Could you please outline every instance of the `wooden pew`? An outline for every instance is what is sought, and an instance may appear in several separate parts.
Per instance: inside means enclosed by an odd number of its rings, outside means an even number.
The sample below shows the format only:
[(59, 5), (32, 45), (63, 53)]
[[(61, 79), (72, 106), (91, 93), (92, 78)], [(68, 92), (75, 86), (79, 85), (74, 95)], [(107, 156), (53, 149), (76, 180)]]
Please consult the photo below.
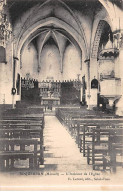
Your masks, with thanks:
[(38, 156), (40, 164), (42, 165), (44, 162), (43, 149), (44, 151), (43, 142), (43, 127), (42, 129), (40, 125), (37, 125), (33, 127), (31, 126), (32, 128), (29, 127), (25, 128), (24, 127), (22, 124), (20, 129), (19, 127), (14, 125), (14, 128), (11, 124), (11, 126), (4, 128), (0, 128), (0, 137), (5, 138), (13, 139), (14, 138), (24, 139), (28, 138), (32, 139), (33, 137), (33, 139), (37, 138), (38, 142), (39, 147), (40, 145), (40, 150), (38, 151), (39, 155)]
[[(87, 124), (84, 129), (84, 132), (82, 138), (83, 136), (83, 142), (86, 146), (86, 137), (88, 137), (88, 134), (86, 134), (86, 131), (89, 132), (86, 130), (90, 129), (90, 132), (93, 136), (93, 130), (98, 130), (99, 128), (98, 135), (100, 138), (100, 133), (101, 129), (103, 133), (103, 130), (105, 134), (107, 130), (108, 132), (109, 129), (112, 130), (112, 133), (116, 131), (116, 128), (121, 129), (119, 128), (123, 128), (123, 123), (120, 123), (120, 122), (116, 124), (117, 123), (113, 122), (110, 124), (109, 121), (104, 123), (100, 122), (102, 123), (97, 123), (97, 125), (93, 124), (95, 125), (93, 126), (92, 127)], [(85, 156), (85, 151), (87, 150), (83, 149), (83, 156)], [(85, 146), (84, 147), (85, 149)]]
[(83, 149), (82, 148), (82, 144), (83, 140), (85, 142), (83, 139), (83, 134), (85, 126), (87, 128), (89, 126), (102, 126), (100, 125), (107, 127), (109, 127), (113, 125), (113, 123), (115, 127), (115, 124), (121, 123), (122, 125), (123, 121), (122, 119), (113, 119), (115, 120), (111, 119), (103, 118), (102, 119), (98, 118), (92, 118), (94, 119), (87, 118), (83, 119), (83, 118), (80, 119), (75, 119), (69, 128), (69, 130), (72, 136), (75, 138), (76, 142), (77, 143), (79, 148), (80, 148), (80, 153)]
[[(0, 154), (1, 166), (1, 170), (12, 169), (14, 168), (14, 160), (19, 159), (25, 159), (29, 158), (29, 168), (37, 168), (37, 149), (38, 141), (33, 139), (9, 139), (3, 138), (5, 139), (0, 139)], [(32, 151), (26, 151), (25, 148), (26, 144), (28, 146), (32, 145), (34, 146), (34, 150)], [(20, 146), (20, 149), (16, 151), (15, 148), (15, 146)]]
[(80, 109), (79, 108), (75, 110), (76, 109), (70, 109), (72, 110), (65, 108), (67, 109), (58, 109), (56, 113), (57, 117), (66, 123), (66, 124), (69, 123), (69, 120), (80, 118), (80, 119), (83, 118), (88, 118), (86, 117), (91, 118), (97, 117), (100, 118), (115, 118), (113, 117), (117, 118), (117, 116), (115, 115), (111, 115), (103, 114), (98, 111), (99, 112), (96, 112), (92, 110), (91, 111)]
[(44, 126), (44, 115), (43, 113), (41, 114), (33, 114), (23, 115), (25, 114), (21, 115), (17, 115), (19, 114), (13, 115), (6, 116), (6, 115), (1, 118), (0, 123), (0, 124), (3, 123), (17, 123), (15, 122), (22, 123), (27, 123), (25, 122), (33, 124), (34, 123), (38, 122), (39, 124), (39, 121), (43, 128)]
[(69, 128), (69, 130), (71, 133), (72, 134), (76, 133), (77, 124), (82, 121), (86, 119), (96, 119), (94, 118), (103, 119), (101, 118), (106, 119), (110, 119), (119, 118), (115, 115), (116, 116), (112, 115), (102, 114), (98, 111), (99, 112), (92, 111), (94, 110), (89, 111), (80, 109), (77, 110), (71, 109), (72, 110), (65, 108), (61, 109), (58, 109), (57, 112), (57, 116), (60, 121), (61, 122), (65, 124), (66, 128)]
[[(110, 158), (112, 162), (110, 162), (110, 167), (114, 159), (114, 153), (113, 147), (118, 147), (117, 146), (118, 143), (119, 145), (119, 140), (116, 140), (118, 135), (123, 141), (122, 132), (123, 134), (123, 128), (118, 127), (116, 128), (104, 128), (96, 129), (98, 128), (93, 129), (92, 143), (89, 143), (91, 144), (87, 146), (87, 162), (89, 165), (91, 160), (93, 166), (93, 170), (94, 170), (99, 167), (102, 167), (104, 171), (106, 169), (106, 164), (104, 159), (104, 155), (106, 156), (110, 156)], [(109, 162), (108, 164), (107, 166), (109, 166)], [(112, 145), (114, 144), (114, 146)], [(113, 166), (115, 166), (114, 164)], [(115, 142), (115, 145), (114, 143)]]
[(44, 119), (44, 115), (37, 115), (33, 114), (31, 115), (13, 115), (7, 116), (7, 115), (3, 117), (2, 116), (2, 120), (13, 120), (11, 119), (16, 120), (21, 120), (19, 119), (24, 120), (28, 119), (31, 120), (40, 120)]
[(99, 167), (103, 167), (103, 171), (104, 170), (103, 161), (103, 157), (104, 153), (106, 156), (109, 151), (109, 137), (111, 132), (113, 132), (113, 130), (109, 129), (103, 129), (97, 128), (93, 128), (92, 135), (92, 142), (89, 142), (91, 143), (87, 145), (87, 163), (90, 164), (90, 161), (93, 166), (93, 170), (95, 170), (97, 166), (99, 170)]
[(38, 158), (39, 158), (39, 163), (42, 164), (44, 163), (44, 159), (43, 152), (44, 148), (43, 147), (43, 130), (44, 126), (42, 122), (38, 121), (26, 120), (20, 120), (16, 119), (18, 120), (2, 120), (0, 124), (0, 133), (2, 137), (13, 138), (30, 138), (30, 140), (36, 138), (38, 138), (38, 144), (40, 147)]
[(43, 108), (39, 107), (31, 106), (33, 107), (19, 108), (14, 109), (10, 109), (3, 111), (3, 112), (0, 119), (3, 120), (28, 120), (26, 119), (31, 120), (38, 121), (38, 120), (42, 121), (43, 126), (44, 124), (44, 117)]
[(26, 119), (28, 120), (0, 120), (0, 127), (2, 127), (7, 128), (5, 127), (9, 128), (7, 127), (11, 128), (12, 126), (14, 128), (18, 127), (23, 128), (30, 128), (34, 127), (32, 128), (37, 127), (44, 128), (44, 123), (41, 121), (34, 121), (30, 120)]
[(123, 129), (120, 133), (119, 135), (119, 133), (115, 133), (115, 135), (110, 135), (109, 142), (110, 142), (109, 149), (109, 153), (108, 155), (104, 155), (103, 158), (103, 164), (105, 168), (106, 171), (108, 166), (109, 168), (110, 166), (110, 171), (113, 171), (111, 172), (116, 173), (116, 170), (118, 166), (119, 166), (123, 167)]
[(39, 107), (27, 107), (25, 108), (24, 106), (23, 108), (9, 109), (8, 109), (2, 112), (4, 113), (2, 115), (4, 116), (9, 115), (7, 116), (14, 115), (21, 115), (25, 114), (23, 115), (34, 114), (43, 114), (43, 108)]
[[(72, 112), (74, 110), (69, 110), (65, 109), (66, 110), (61, 109), (57, 110), (57, 116), (60, 121), (65, 125), (71, 135), (75, 140), (78, 145), (79, 149), (83, 152), (83, 156), (88, 156), (87, 161), (89, 165), (91, 161), (93, 165), (93, 169), (99, 168), (103, 168), (103, 170), (105, 169), (105, 165), (103, 163), (103, 155), (107, 155), (108, 152), (109, 154), (109, 140), (108, 142), (109, 137), (111, 134), (116, 135), (116, 134), (119, 130), (116, 133), (117, 128), (122, 130), (123, 126), (123, 118), (115, 115), (109, 114), (110, 115), (104, 114), (99, 114), (99, 116), (97, 111), (96, 115), (93, 111), (87, 112), (89, 111), (84, 111), (84, 114), (80, 112), (81, 110), (76, 111)], [(99, 140), (95, 142), (94, 141), (94, 137)], [(104, 137), (104, 139), (101, 138)], [(119, 148), (116, 149), (119, 150)], [(118, 151), (121, 152), (121, 151), (122, 150)], [(110, 131), (110, 135), (109, 134)]]
[(57, 113), (59, 118), (63, 121), (61, 122), (64, 123), (67, 129), (69, 129), (70, 134), (75, 138), (76, 142), (80, 148), (81, 151), (81, 145), (80, 147), (81, 142), (80, 141), (82, 140), (81, 137), (83, 134), (83, 125), (93, 125), (91, 124), (97, 125), (97, 123), (102, 124), (106, 123), (106, 125), (108, 125), (112, 122), (116, 123), (123, 122), (123, 119), (113, 115), (101, 114), (99, 112), (95, 113), (94, 111), (90, 111), (84, 110), (83, 113), (81, 109), (79, 109), (74, 111), (69, 109), (58, 109)]
[(80, 152), (83, 151), (83, 156), (85, 156), (85, 148), (84, 150), (82, 145), (84, 141), (84, 145), (86, 142), (86, 138), (85, 140), (86, 135), (87, 135), (88, 138), (88, 134), (84, 135), (86, 134), (85, 133), (86, 131), (88, 132), (90, 126), (90, 133), (92, 133), (91, 130), (91, 126), (92, 128), (97, 127), (102, 127), (100, 126), (107, 128), (113, 127), (113, 128), (117, 125), (123, 126), (123, 122), (120, 118), (120, 120), (116, 119), (117, 120), (113, 119), (115, 120), (105, 119), (98, 119), (96, 118), (92, 120), (88, 119), (86, 121), (86, 119), (78, 123), (78, 127), (77, 128), (78, 132), (77, 133), (78, 135), (77, 140), (78, 138), (77, 144), (78, 142), (78, 147), (80, 148)]
[[(43, 152), (44, 148), (43, 147), (43, 136), (44, 120), (44, 116), (43, 109), (40, 107), (36, 107), (32, 106), (34, 107), (26, 107), (14, 109), (10, 109), (3, 112), (5, 113), (1, 114), (0, 127), (0, 137), (5, 139), (7, 138), (13, 141), (14, 138), (19, 139), (19, 141), (24, 139), (25, 140), (29, 138), (30, 140), (31, 141), (36, 140), (38, 145), (39, 150), (37, 150), (37, 156), (39, 165), (44, 163), (44, 159)], [(8, 153), (10, 154), (4, 153), (4, 158), (11, 157), (17, 157), (17, 155), (14, 150), (13, 153)], [(28, 153), (28, 156), (31, 161), (33, 156), (33, 154), (32, 153)], [(21, 155), (19, 152), (19, 156), (21, 157)], [(2, 156), (0, 157), (1, 159), (2, 157)], [(25, 154), (24, 152), (23, 155)]]

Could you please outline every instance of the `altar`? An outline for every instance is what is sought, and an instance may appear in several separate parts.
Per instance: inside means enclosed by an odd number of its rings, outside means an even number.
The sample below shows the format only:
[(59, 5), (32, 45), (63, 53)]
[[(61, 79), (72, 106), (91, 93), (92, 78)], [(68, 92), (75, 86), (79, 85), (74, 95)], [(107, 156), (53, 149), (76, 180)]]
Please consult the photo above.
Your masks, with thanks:
[(49, 81), (43, 82), (45, 81), (41, 82), (40, 81), (39, 87), (40, 91), (40, 95), (41, 105), (43, 105), (49, 109), (52, 109), (53, 106), (57, 106), (60, 105), (60, 98), (61, 94), (60, 96), (61, 90), (61, 83), (59, 82)]
[(60, 98), (58, 97), (42, 97), (41, 100), (41, 105), (49, 106), (49, 110), (51, 106), (61, 105), (60, 104)]

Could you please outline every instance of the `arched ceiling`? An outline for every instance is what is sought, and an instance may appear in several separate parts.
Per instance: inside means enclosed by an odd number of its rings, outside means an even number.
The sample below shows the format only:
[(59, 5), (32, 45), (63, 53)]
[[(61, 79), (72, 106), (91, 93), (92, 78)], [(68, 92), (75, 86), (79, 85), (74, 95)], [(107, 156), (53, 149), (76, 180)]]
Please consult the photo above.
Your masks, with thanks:
[(40, 58), (43, 48), (45, 44), (48, 40), (48, 39), (52, 38), (54, 41), (58, 49), (60, 55), (61, 67), (61, 74), (63, 71), (63, 66), (64, 54), (67, 47), (67, 41), (68, 41), (75, 46), (78, 51), (81, 60), (81, 64), (80, 69), (82, 68), (82, 52), (80, 47), (78, 43), (73, 38), (69, 33), (64, 30), (60, 28), (56, 28), (52, 26), (48, 26), (48, 27), (38, 29), (37, 32), (35, 30), (29, 37), (25, 42), (21, 50), (20, 54), (20, 56), (26, 46), (30, 44), (30, 42), (31, 42), (36, 39), (36, 41), (35, 46), (37, 51), (39, 64), (40, 67)]
[[(69, 39), (69, 41), (79, 48), (84, 55), (85, 58), (88, 58), (89, 56), (90, 43), (87, 42), (87, 35), (85, 34), (85, 30), (83, 26), (83, 23), (79, 20), (77, 16), (77, 12), (79, 11), (83, 14), (91, 18), (92, 22), (93, 23), (89, 25), (93, 25), (94, 18), (100, 10), (101, 10), (103, 6), (109, 15), (111, 20), (114, 15), (114, 7), (110, 11), (111, 6), (114, 6), (116, 0), (76, 0), (36, 0), (7, 0), (11, 19), (13, 27), (14, 39), (15, 51), (15, 55), (18, 55), (24, 45), (28, 43), (38, 36), (43, 36), (41, 46), (40, 44), (39, 55), (42, 51), (43, 46), (49, 37), (52, 36), (58, 47), (61, 58), (61, 73), (62, 71), (62, 60), (64, 53), (65, 39)], [(62, 34), (64, 38), (63, 45), (59, 44), (59, 34)]]
[[(99, 3), (103, 5), (108, 12), (109, 16), (114, 10), (109, 10), (111, 5), (116, 5), (119, 9), (123, 10), (123, 1), (121, 0), (76, 0), (62, 0), (60, 1), (64, 3), (70, 7), (74, 7), (75, 9), (82, 10), (82, 9), (85, 10), (85, 8), (90, 7), (91, 7), (91, 9), (96, 6), (100, 4)], [(7, 2), (11, 16), (12, 22), (14, 23), (16, 19), (26, 11), (39, 3), (43, 4), (47, 0), (7, 0)], [(51, 1), (53, 2), (57, 3), (57, 0), (53, 0)], [(14, 11), (17, 10), (19, 11)]]
[[(72, 2), (73, 5), (74, 1), (52, 0), (42, 1), (44, 0), (37, 1), (31, 0), (27, 1), (21, 0), (20, 3), (16, 0), (8, 0), (10, 13), (14, 28), (14, 38), (16, 41), (16, 45), (20, 43), (22, 39), (26, 41), (25, 38), (26, 36), (26, 40), (28, 38), (27, 34), (30, 36), (34, 29), (37, 30), (36, 26), (36, 24), (39, 29), (39, 20), (42, 22), (43, 19), (50, 17), (58, 19), (61, 27), (63, 26), (70, 35), (81, 45), (81, 49), (84, 50), (85, 55), (88, 55), (88, 47), (86, 38), (84, 30), (78, 18), (71, 7), (70, 7)], [(86, 8), (85, 2), (78, 0), (77, 3), (79, 10), (81, 7), (84, 11), (84, 4)], [(19, 8), (18, 13), (14, 10), (18, 8)], [(51, 21), (52, 25), (54, 25), (54, 21)], [(60, 26), (55, 23), (57, 26), (57, 28)], [(15, 49), (18, 50), (19, 46)], [(90, 4), (89, 2), (90, 10), (91, 8)], [(31, 26), (33, 26), (33, 29), (31, 29)], [(75, 39), (74, 35), (75, 36), (77, 37)], [(19, 26), (20, 24), (20, 28), (19, 30)], [(65, 28), (66, 24), (67, 28)], [(27, 14), (24, 13), (28, 12), (27, 13)], [(64, 23), (64, 24), (61, 23), (65, 22)], [(20, 46), (21, 47), (23, 43)], [(25, 33), (25, 37), (24, 36)]]
[[(20, 23), (21, 28), (18, 34), (17, 29), (18, 26), (15, 25), (15, 31), (14, 31), (17, 36), (15, 35), (18, 42), (17, 45), (18, 43), (17, 50), (19, 47), (19, 43), (22, 47), (23, 42), (22, 44), (20, 44), (21, 41), (22, 43), (26, 36), (27, 39), (34, 31), (35, 30), (36, 32), (38, 28), (42, 27), (46, 25), (49, 25), (56, 28), (60, 28), (70, 33), (69, 34), (77, 41), (75, 42), (82, 42), (83, 47), (85, 50), (86, 53), (87, 51), (87, 45), (86, 40), (83, 29), (82, 28), (77, 18), (73, 12), (66, 4), (59, 0), (57, 1), (57, 5), (56, 6), (56, 1), (49, 1), (49, 0), (41, 4), (37, 7), (31, 11), (31, 15), (30, 12), (29, 12), (26, 17), (22, 18), (21, 19), (21, 25)], [(46, 20), (47, 22), (48, 18), (53, 18), (48, 20), (50, 20), (50, 22), (46, 24), (45, 20)], [(41, 26), (41, 22), (44, 23), (45, 23), (45, 25), (43, 23)], [(65, 14), (67, 14), (67, 17), (65, 17)], [(73, 37), (76, 36), (76, 38)], [(58, 20), (58, 24), (57, 22)]]

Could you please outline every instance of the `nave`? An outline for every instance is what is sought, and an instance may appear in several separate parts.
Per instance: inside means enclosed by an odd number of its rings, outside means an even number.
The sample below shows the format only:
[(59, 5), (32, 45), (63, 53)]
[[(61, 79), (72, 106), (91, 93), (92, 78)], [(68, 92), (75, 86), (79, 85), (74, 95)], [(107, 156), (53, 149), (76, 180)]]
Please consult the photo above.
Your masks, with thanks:
[[(88, 189), (94, 184), (99, 186), (99, 183), (105, 185), (109, 185), (115, 182), (116, 186), (122, 184), (123, 150), (122, 142), (123, 138), (122, 117), (118, 117), (112, 114), (107, 114), (100, 111), (87, 110), (86, 107), (70, 106), (65, 106), (57, 107), (55, 111), (47, 112), (43, 112), (42, 106), (26, 106), (22, 104), (15, 109), (9, 109), (2, 111), (0, 123), (0, 167), (1, 183), (2, 186), (14, 187), (15, 185), (19, 187), (21, 186), (25, 188), (29, 186), (30, 188), (49, 189), (56, 188), (67, 189), (72, 185), (72, 189), (81, 187), (83, 188), (88, 184)], [(88, 156), (87, 148), (91, 148), (90, 152), (92, 154)], [(111, 143), (115, 149), (109, 150)], [(117, 160), (112, 162), (111, 156)]]
[(1, 171), (16, 172), (23, 169), (28, 171), (32, 170), (36, 171), (41, 169), (45, 171), (49, 170), (58, 172), (67, 171), (77, 171), (92, 170), (115, 174), (119, 168), (122, 169), (123, 163), (122, 159), (123, 155), (123, 148), (122, 144), (123, 140), (123, 123), (122, 118), (112, 114), (107, 114), (100, 111), (90, 111), (83, 107), (74, 106), (72, 107), (57, 107), (55, 111), (47, 112), (43, 112), (42, 106), (33, 106), (22, 108), (22, 104), (20, 108), (4, 110), (1, 116), (0, 125), (0, 153)]
[[(109, 170), (99, 169), (93, 170), (93, 164), (87, 165), (87, 157), (83, 155), (83, 151), (80, 152), (80, 148), (78, 146), (75, 135), (74, 133), (70, 131), (68, 125), (58, 120), (58, 115), (54, 116), (46, 115), (44, 117), (43, 141), (43, 162), (38, 167), (34, 168), (28, 166), (28, 160), (18, 160), (17, 157), (14, 163), (14, 167), (10, 166), (10, 168), (3, 171), (1, 175), (6, 178), (6, 183), (9, 185), (11, 183), (11, 180), (18, 180), (19, 185), (25, 184), (25, 180), (29, 180), (32, 185), (44, 184), (45, 185), (48, 180), (49, 187), (57, 182), (59, 185), (64, 183), (65, 184), (76, 184), (76, 181), (78, 181), (77, 185), (78, 184), (82, 185), (84, 180), (84, 184), (89, 184), (95, 180), (97, 181), (101, 180), (105, 184), (111, 183), (114, 179), (117, 184), (121, 184), (119, 180), (122, 180), (122, 173), (121, 175), (122, 166), (117, 166), (117, 171), (114, 173)], [(122, 121), (121, 118), (114, 118), (115, 122), (119, 119), (119, 123)], [(79, 110), (74, 107), (73, 114)], [(62, 109), (67, 112), (68, 111), (67, 107)], [(14, 129), (15, 134), (17, 139), (16, 131), (17, 129), (17, 125), (16, 130)], [(26, 136), (24, 139), (29, 139), (29, 133), (27, 138)], [(31, 146), (29, 146), (30, 151), (33, 150)], [(84, 114), (88, 110), (83, 110)], [(107, 134), (102, 134), (105, 138)], [(93, 118), (91, 118), (92, 124), (93, 122)], [(89, 146), (93, 142), (89, 142)], [(31, 112), (28, 108), (28, 113)], [(112, 118), (112, 115), (107, 115)], [(9, 140), (10, 141), (12, 140), (12, 136)], [(9, 163), (11, 163), (10, 158), (9, 159)], [(36, 117), (39, 117), (38, 113)], [(17, 147), (15, 145), (15, 151)], [(117, 180), (115, 180), (115, 179), (117, 175)], [(10, 177), (14, 179), (10, 180)], [(10, 131), (11, 125), (9, 129)], [(22, 120), (21, 123), (22, 126)], [(19, 148), (18, 151), (19, 154)], [(34, 107), (33, 111), (34, 112)], [(33, 115), (34, 118), (34, 113)], [(5, 127), (5, 122), (4, 125)], [(28, 130), (30, 129), (25, 129)], [(118, 147), (118, 142), (117, 145)]]
[[(20, 184), (26, 183), (26, 176), (30, 175), (32, 178), (32, 186), (36, 176), (40, 175), (40, 184), (44, 183), (48, 185), (52, 178), (56, 185), (56, 181), (58, 177), (49, 173), (53, 173), (60, 176), (62, 183), (69, 178), (72, 179), (74, 175), (70, 175), (62, 177), (62, 173), (82, 173), (80, 178), (85, 179), (85, 173), (94, 180), (95, 176), (89, 176), (89, 173), (97, 173), (96, 177), (103, 181), (108, 175), (113, 183), (122, 182), (123, 168), (123, 75), (122, 71), (123, 57), (123, 0), (18, 0), (0, 0), (0, 106), (0, 173), (5, 176), (4, 184), (10, 181), (11, 177), (18, 177)], [(50, 174), (48, 181), (46, 181), (48, 174)]]

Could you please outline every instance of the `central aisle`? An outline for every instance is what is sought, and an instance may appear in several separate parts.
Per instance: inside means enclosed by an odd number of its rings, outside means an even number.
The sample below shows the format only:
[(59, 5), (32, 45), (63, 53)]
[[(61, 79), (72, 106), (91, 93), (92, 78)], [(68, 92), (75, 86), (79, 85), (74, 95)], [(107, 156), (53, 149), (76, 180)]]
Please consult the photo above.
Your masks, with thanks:
[(45, 120), (44, 137), (44, 145), (45, 149), (44, 154), (44, 160), (45, 170), (64, 172), (77, 172), (85, 171), (90, 169), (92, 170), (91, 166), (87, 166), (87, 159), (85, 158), (83, 158), (82, 153), (80, 153), (78, 148), (71, 136), (66, 129), (59, 121), (55, 116), (45, 116)]
[[(44, 153), (44, 165), (40, 169), (27, 171), (22, 171), (20, 175), (19, 171), (13, 174), (8, 175), (4, 174), (4, 178), (1, 181), (5, 180), (4, 184), (10, 185), (15, 185), (15, 181), (19, 186), (27, 185), (25, 186), (30, 185), (30, 187), (35, 188), (51, 190), (64, 189), (72, 189), (89, 188), (89, 185), (97, 184), (98, 183), (104, 185), (111, 183), (110, 180), (110, 174), (105, 173), (97, 171), (93, 171), (91, 165), (87, 165), (87, 158), (82, 156), (82, 153), (80, 153), (78, 148), (71, 136), (67, 131), (65, 127), (61, 124), (55, 116), (45, 116), (44, 140), (44, 141), (45, 150)], [(115, 180), (115, 176), (111, 176), (112, 180)], [(120, 178), (116, 180), (119, 181)]]

